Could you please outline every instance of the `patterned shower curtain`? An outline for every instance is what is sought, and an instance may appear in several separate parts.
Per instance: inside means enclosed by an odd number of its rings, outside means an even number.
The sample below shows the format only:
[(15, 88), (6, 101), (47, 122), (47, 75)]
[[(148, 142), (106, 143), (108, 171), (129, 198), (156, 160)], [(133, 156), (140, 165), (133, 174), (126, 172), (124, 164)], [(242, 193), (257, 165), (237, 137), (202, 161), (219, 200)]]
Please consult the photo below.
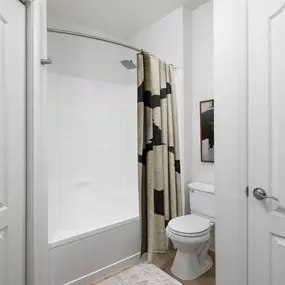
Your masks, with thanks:
[(172, 66), (155, 58), (148, 54), (143, 53), (137, 55), (138, 73), (138, 159), (140, 206), (141, 228), (141, 254), (147, 253), (147, 258), (148, 262), (152, 262), (153, 254), (157, 252), (165, 252), (168, 247), (168, 240), (166, 236), (165, 229), (169, 220), (178, 216), (182, 215), (181, 194), (180, 163), (178, 125), (178, 118), (174, 80), (174, 71)]

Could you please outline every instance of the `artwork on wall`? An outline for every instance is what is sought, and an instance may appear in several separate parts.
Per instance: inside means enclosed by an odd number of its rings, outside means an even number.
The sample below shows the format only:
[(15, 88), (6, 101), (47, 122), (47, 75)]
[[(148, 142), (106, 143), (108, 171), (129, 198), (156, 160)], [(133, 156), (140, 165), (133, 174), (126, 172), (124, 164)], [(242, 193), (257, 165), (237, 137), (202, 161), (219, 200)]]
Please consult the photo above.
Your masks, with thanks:
[(205, 101), (201, 101), (200, 104), (200, 128), (201, 132), (200, 137), (201, 135), (201, 161), (204, 162), (209, 162), (213, 163), (214, 161), (214, 100), (207, 100)]

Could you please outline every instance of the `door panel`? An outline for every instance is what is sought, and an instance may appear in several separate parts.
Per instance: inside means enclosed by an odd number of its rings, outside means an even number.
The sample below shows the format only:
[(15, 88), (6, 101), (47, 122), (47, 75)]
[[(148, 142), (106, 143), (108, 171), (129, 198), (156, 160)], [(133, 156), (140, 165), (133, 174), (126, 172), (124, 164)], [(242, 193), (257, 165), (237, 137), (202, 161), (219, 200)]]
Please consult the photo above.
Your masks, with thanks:
[(1, 229), (3, 230), (0, 230), (0, 254), (1, 252), (0, 261), (0, 284), (2, 285), (6, 284), (7, 277), (6, 274), (6, 264), (5, 262), (7, 258), (5, 249), (7, 246), (6, 239), (7, 241), (6, 233), (7, 233), (5, 229)]
[[(249, 34), (249, 185), (250, 189), (249, 202), (249, 285), (284, 285), (285, 275), (285, 158), (285, 114), (284, 110), (285, 104), (285, 0), (249, 0), (248, 12)], [(252, 194), (256, 187), (264, 188), (268, 196), (275, 196), (279, 201), (268, 199), (257, 200)]]
[(0, 285), (24, 285), (25, 279), (25, 71), (25, 7), (17, 0), (0, 0)]
[(284, 266), (285, 262), (285, 239), (274, 235), (271, 235), (271, 254), (270, 258), (271, 266), (270, 270), (271, 272), (271, 280), (269, 284), (273, 284), (273, 285), (277, 284), (281, 284), (281, 280), (283, 285), (284, 284), (285, 276)]
[(271, 142), (270, 146), (272, 155), (271, 160), (271, 182), (272, 194), (279, 199), (278, 207), (277, 211), (284, 212), (285, 206), (285, 192), (283, 187), (285, 180), (285, 147), (285, 136), (283, 135), (285, 128), (285, 117), (284, 113), (285, 99), (285, 82), (284, 78), (285, 70), (285, 12), (284, 10), (285, 6), (279, 9), (269, 18), (269, 99), (269, 103), (271, 106), (270, 114), (271, 126)]
[[(4, 33), (4, 29), (6, 22), (6, 21), (2, 15), (0, 13), (0, 95), (0, 117), (0, 133), (4, 135), (4, 126), (5, 128), (4, 122), (5, 116), (4, 114), (5, 110), (4, 89), (4, 50), (5, 42)], [(4, 202), (5, 198), (4, 193), (4, 171), (0, 171), (0, 206), (5, 203)], [(5, 139), (4, 136), (0, 139), (0, 169), (3, 170), (5, 165), (4, 158), (4, 152), (5, 154), (4, 147), (5, 143), (4, 142)]]
[(1, 136), (0, 143), (0, 284), (6, 284), (7, 280), (6, 269), (7, 252), (4, 250), (8, 247), (7, 240), (7, 235), (8, 217), (7, 213), (8, 209), (5, 205), (7, 205), (5, 182), (5, 169), (6, 165), (5, 152), (5, 147), (6, 143), (5, 141), (6, 137), (5, 126), (5, 110), (4, 75), (4, 60), (5, 38), (4, 34), (5, 30), (5, 25), (7, 23), (3, 16), (0, 13), (0, 101), (0, 117), (0, 132)]

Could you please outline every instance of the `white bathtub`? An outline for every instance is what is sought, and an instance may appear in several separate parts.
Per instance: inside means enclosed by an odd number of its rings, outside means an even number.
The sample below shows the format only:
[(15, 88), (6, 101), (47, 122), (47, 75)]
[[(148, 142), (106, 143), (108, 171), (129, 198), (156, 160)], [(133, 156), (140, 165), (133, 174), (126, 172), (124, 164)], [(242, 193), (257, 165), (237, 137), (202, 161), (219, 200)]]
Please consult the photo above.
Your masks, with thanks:
[(139, 261), (140, 254), (139, 219), (137, 216), (129, 219), (91, 230), (81, 229), (74, 231), (62, 231), (58, 233), (58, 240), (49, 243), (50, 271), (50, 285), (86, 285), (111, 273), (122, 269), (128, 266), (135, 264)]

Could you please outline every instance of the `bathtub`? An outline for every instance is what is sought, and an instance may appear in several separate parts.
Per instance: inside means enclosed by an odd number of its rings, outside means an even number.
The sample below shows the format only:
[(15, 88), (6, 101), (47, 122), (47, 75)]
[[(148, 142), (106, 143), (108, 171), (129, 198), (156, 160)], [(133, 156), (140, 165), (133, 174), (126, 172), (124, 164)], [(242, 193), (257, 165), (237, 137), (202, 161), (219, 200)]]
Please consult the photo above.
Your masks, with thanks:
[(49, 262), (50, 280), (49, 284), (54, 285), (86, 285), (105, 276), (129, 266), (133, 265), (139, 262), (140, 255), (139, 251), (140, 247), (139, 226), (139, 216), (131, 218), (98, 228), (86, 230), (85, 228), (58, 232), (54, 239), (49, 242)]

